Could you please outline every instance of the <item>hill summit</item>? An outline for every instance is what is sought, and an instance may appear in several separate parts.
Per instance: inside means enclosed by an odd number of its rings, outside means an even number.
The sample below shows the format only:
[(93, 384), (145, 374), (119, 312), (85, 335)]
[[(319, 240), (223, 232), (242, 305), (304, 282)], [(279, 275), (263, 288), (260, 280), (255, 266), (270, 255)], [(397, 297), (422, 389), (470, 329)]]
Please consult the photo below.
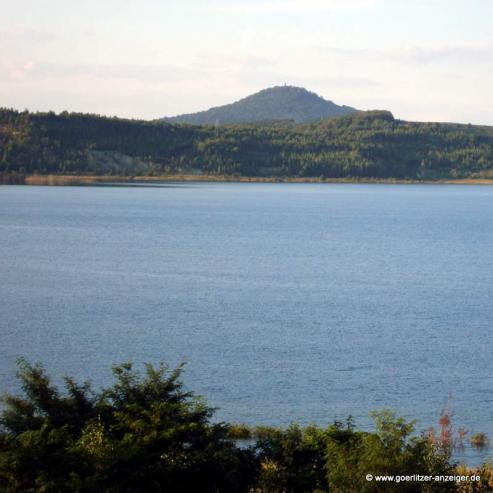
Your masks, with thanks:
[(347, 106), (340, 106), (331, 101), (326, 100), (318, 95), (303, 88), (285, 85), (265, 89), (231, 104), (215, 107), (205, 111), (163, 118), (163, 120), (172, 123), (185, 123), (197, 125), (209, 125), (235, 123), (250, 123), (267, 121), (290, 120), (297, 122), (310, 122), (333, 117), (345, 115), (356, 112), (354, 108)]

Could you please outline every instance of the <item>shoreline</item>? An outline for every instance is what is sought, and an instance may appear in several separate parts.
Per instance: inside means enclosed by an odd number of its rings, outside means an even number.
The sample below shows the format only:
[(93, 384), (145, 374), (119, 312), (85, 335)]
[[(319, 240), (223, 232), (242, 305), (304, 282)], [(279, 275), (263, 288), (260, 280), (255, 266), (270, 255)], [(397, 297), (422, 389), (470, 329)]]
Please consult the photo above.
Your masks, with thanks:
[(0, 174), (0, 185), (60, 186), (85, 186), (111, 184), (151, 183), (182, 182), (209, 182), (244, 183), (320, 183), (335, 184), (339, 183), (358, 184), (407, 184), (480, 185), (493, 185), (493, 178), (474, 178), (425, 180), (411, 179), (383, 178), (322, 178), (310, 177), (306, 178), (298, 177), (253, 177), (222, 175), (199, 175), (181, 174), (154, 176), (134, 176), (130, 177), (118, 176), (72, 175), (38, 175)]

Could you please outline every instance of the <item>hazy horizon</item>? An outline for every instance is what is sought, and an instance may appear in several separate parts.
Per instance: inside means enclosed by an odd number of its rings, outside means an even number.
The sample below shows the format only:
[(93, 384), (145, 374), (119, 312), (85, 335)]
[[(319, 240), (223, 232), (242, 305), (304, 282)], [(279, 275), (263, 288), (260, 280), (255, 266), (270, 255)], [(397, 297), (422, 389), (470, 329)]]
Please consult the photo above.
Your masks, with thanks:
[(144, 0), (138, 4), (127, 0), (98, 2), (20, 0), (2, 6), (4, 14), (0, 20), (0, 106), (35, 111), (76, 111), (123, 117), (150, 119), (200, 111), (236, 101), (268, 87), (286, 84), (302, 87), (338, 104), (363, 109), (387, 109), (398, 118), (415, 121), (446, 121), (493, 125), (493, 102), (489, 93), (493, 82), (493, 29), (490, 20), (493, 16), (493, 4), (485, 0), (439, 0), (408, 2), (401, 0), (252, 0), (248, 1)]

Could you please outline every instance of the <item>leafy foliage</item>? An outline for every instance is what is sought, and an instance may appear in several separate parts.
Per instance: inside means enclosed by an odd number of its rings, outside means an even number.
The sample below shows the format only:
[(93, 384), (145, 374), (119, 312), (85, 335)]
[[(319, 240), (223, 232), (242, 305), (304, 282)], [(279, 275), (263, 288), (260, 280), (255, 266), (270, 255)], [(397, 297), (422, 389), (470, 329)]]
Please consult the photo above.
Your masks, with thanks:
[(42, 367), (19, 360), (19, 375), (23, 391), (21, 396), (6, 395), (0, 421), (0, 491), (8, 493), (21, 492), (85, 492), (124, 493), (128, 492), (331, 493), (468, 491), (491, 492), (491, 467), (485, 465), (480, 471), (483, 478), (481, 483), (456, 485), (452, 482), (426, 484), (417, 482), (383, 483), (367, 481), (365, 475), (423, 475), (472, 474), (450, 464), (447, 449), (437, 447), (425, 436), (415, 436), (413, 425), (385, 410), (374, 414), (376, 428), (374, 432), (356, 431), (350, 418), (345, 425), (337, 422), (326, 428), (292, 425), (286, 428), (236, 426), (211, 422), (213, 410), (193, 394), (184, 390), (180, 378), (182, 367), (173, 370), (164, 365), (157, 367), (146, 365), (145, 375), (140, 375), (129, 363), (114, 367), (115, 384), (96, 393), (88, 383), (80, 384), (65, 377), (65, 391), (61, 391), (52, 384)]
[(95, 394), (87, 383), (81, 386), (66, 378), (66, 392), (63, 396), (51, 384), (42, 368), (21, 360), (19, 373), (25, 397), (7, 396), (1, 422), (2, 430), (0, 444), (0, 490), (5, 491), (29, 491), (58, 492), (65, 491), (98, 492), (118, 492), (159, 491), (188, 492), (244, 491), (249, 471), (249, 451), (237, 448), (229, 437), (227, 425), (208, 423), (213, 411), (190, 393), (184, 392), (179, 379), (181, 368), (171, 371), (163, 365), (158, 368), (147, 365), (145, 379), (135, 372), (129, 363), (114, 368), (116, 383), (110, 388)]
[(366, 475), (381, 476), (410, 476), (414, 474), (429, 475), (453, 475), (453, 468), (449, 463), (449, 456), (443, 449), (435, 449), (425, 437), (413, 436), (414, 424), (406, 422), (403, 418), (398, 418), (389, 410), (373, 413), (376, 427), (375, 433), (356, 432), (350, 422), (346, 429), (338, 422), (328, 429), (327, 464), (327, 473), (331, 491), (339, 493), (366, 493), (383, 491), (411, 493), (425, 491), (455, 491), (455, 485), (446, 483), (429, 485), (417, 482), (391, 483), (383, 484), (366, 480)]
[(431, 179), (493, 176), (493, 128), (467, 125), (406, 122), (394, 119), (390, 112), (359, 112), (351, 115), (305, 124), (281, 122), (198, 127), (102, 117), (95, 115), (15, 112), (4, 108), (0, 113), (0, 174), (47, 174), (140, 175), (157, 175), (179, 173), (200, 173), (216, 175), (343, 178), (347, 177)]

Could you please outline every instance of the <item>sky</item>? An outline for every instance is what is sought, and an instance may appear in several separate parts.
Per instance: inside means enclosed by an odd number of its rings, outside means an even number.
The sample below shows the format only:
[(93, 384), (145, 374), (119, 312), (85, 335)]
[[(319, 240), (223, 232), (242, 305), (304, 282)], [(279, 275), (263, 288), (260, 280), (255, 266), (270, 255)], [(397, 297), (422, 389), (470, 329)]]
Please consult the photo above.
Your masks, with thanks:
[(37, 111), (77, 111), (124, 117), (150, 119), (206, 109), (235, 101), (264, 88), (284, 84), (302, 86), (332, 101), (362, 109), (388, 109), (398, 118), (416, 121), (448, 121), (493, 125), (493, 0), (85, 0), (0, 0), (0, 106)]

